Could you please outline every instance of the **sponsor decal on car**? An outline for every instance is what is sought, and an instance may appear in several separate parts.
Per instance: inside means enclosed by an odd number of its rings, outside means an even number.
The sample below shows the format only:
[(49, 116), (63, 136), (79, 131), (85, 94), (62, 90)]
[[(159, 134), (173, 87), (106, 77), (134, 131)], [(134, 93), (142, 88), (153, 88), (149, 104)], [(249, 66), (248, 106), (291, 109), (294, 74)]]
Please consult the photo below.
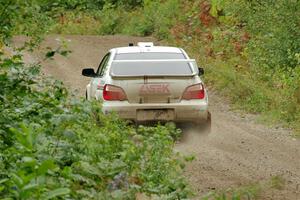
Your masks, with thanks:
[(145, 84), (141, 86), (139, 92), (141, 94), (170, 94), (169, 85), (170, 84)]

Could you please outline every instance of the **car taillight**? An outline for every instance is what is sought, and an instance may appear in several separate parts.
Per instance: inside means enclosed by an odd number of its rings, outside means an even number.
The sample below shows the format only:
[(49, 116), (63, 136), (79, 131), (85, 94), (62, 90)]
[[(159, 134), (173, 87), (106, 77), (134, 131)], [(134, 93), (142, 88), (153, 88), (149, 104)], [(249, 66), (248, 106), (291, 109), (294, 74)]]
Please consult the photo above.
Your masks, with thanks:
[(120, 87), (107, 84), (106, 84), (103, 89), (103, 99), (109, 101), (123, 101), (127, 99), (126, 95), (122, 88), (120, 88)]
[(187, 87), (184, 93), (183, 94), (182, 99), (186, 100), (197, 99), (204, 99), (205, 95), (205, 91), (204, 87), (202, 83), (198, 84), (192, 85), (188, 87)]

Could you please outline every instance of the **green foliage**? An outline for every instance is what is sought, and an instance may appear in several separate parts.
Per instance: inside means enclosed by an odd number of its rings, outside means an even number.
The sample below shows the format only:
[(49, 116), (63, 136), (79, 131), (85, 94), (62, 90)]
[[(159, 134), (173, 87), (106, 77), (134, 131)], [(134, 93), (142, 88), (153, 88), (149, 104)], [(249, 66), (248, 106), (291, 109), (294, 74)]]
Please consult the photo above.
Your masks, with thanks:
[(205, 200), (241, 200), (245, 199), (250, 200), (255, 199), (251, 197), (251, 195), (246, 192), (246, 193), (235, 192), (231, 192), (233, 193), (229, 195), (225, 193), (218, 194), (214, 193), (212, 193), (206, 197), (202, 199)]
[(243, 12), (234, 12), (239, 13), (238, 17), (245, 25), (246, 30), (253, 36), (252, 40), (249, 44), (249, 53), (255, 65), (263, 66), (264, 64), (271, 68), (280, 67), (295, 67), (297, 63), (295, 54), (300, 52), (300, 31), (299, 26), (300, 14), (300, 5), (298, 1), (286, 1), (282, 0), (274, 2), (269, 0), (257, 1), (246, 1), (243, 0), (239, 1), (234, 1), (232, 8), (243, 9)]
[[(32, 37), (32, 39), (29, 43), (30, 46), (33, 46), (41, 40), (41, 38), (48, 28), (52, 22), (51, 18), (46, 14), (41, 12), (41, 7), (35, 1), (11, 0), (2, 0), (0, 3), (0, 43), (5, 42), (6, 45), (12, 34), (23, 34)], [(35, 43), (34, 45), (33, 40)], [(1, 43), (0, 46), (1, 49)]]
[(142, 6), (143, 2), (143, 0), (129, 0), (125, 1), (119, 0), (104, 0), (105, 4), (109, 4), (114, 5), (118, 7), (124, 7), (126, 9), (131, 9), (137, 7)]
[(130, 18), (127, 24), (124, 28), (122, 32), (135, 35), (146, 36), (154, 34), (158, 39), (166, 39), (170, 37), (170, 29), (174, 24), (180, 15), (180, 0), (169, 0), (162, 2), (159, 0), (152, 1), (148, 0), (144, 0), (144, 5), (142, 9), (138, 10), (138, 12), (134, 12)]
[[(207, 83), (210, 83), (233, 102), (235, 107), (254, 113), (259, 113), (263, 114), (261, 119), (269, 123), (280, 123), (300, 130), (300, 112), (299, 108), (300, 98), (299, 53), (300, 49), (299, 8), (300, 4), (296, 1), (259, 1), (249, 1), (243, 0), (235, 1), (214, 0), (210, 1), (197, 1), (192, 5), (187, 4), (183, 11), (185, 14), (178, 23), (173, 26), (172, 31), (174, 39), (173, 44), (185, 47), (191, 55), (194, 55), (205, 68), (207, 72), (205, 78)], [(205, 12), (206, 8), (210, 12)]]
[(92, 11), (88, 13), (80, 11), (65, 11), (61, 17), (61, 20), (53, 25), (50, 30), (49, 32), (57, 34), (72, 34), (85, 35), (83, 34), (95, 35), (100, 34), (99, 28), (100, 29), (102, 23), (101, 23), (98, 15), (100, 15), (97, 11)]
[(136, 7), (141, 6), (143, 2), (143, 0), (129, 0), (125, 1), (119, 0), (50, 0), (52, 1), (46, 0), (38, 0), (38, 4), (39, 6), (40, 4), (44, 11), (49, 11), (58, 10), (62, 11), (67, 10), (76, 10), (85, 11), (102, 10), (105, 5), (109, 4), (118, 7), (123, 7), (126, 9), (132, 9)]
[(211, 192), (205, 196), (202, 200), (245, 200), (243, 199), (251, 200), (258, 199), (260, 193), (262, 188), (261, 187), (259, 184), (255, 184), (247, 187), (245, 187), (234, 189), (227, 189), (226, 191), (216, 192)]
[(280, 176), (273, 176), (271, 179), (270, 183), (270, 187), (273, 188), (280, 190), (284, 188), (285, 186), (285, 179), (284, 179)]
[(123, 22), (125, 23), (126, 17), (126, 13), (123, 9), (119, 7), (115, 7), (114, 5), (110, 4), (106, 4), (100, 13), (101, 25), (99, 28), (99, 33), (103, 35), (111, 34), (115, 34), (121, 32), (121, 30)]
[[(174, 140), (180, 133), (174, 125), (150, 127), (141, 127), (135, 129), (113, 115), (103, 115), (101, 111), (101, 104), (97, 102), (89, 102), (82, 100), (70, 98), (67, 91), (61, 82), (46, 78), (40, 74), (40, 65), (25, 66), (20, 55), (9, 57), (1, 53), (0, 58), (0, 125), (0, 199), (58, 199), (62, 198), (75, 199), (133, 199), (137, 193), (169, 199), (187, 198), (190, 193), (183, 178), (179, 174), (182, 164), (173, 151)], [(141, 5), (142, 1), (130, 1), (126, 3), (121, 1), (51, 1), (41, 0), (39, 1), (1, 1), (2, 16), (9, 18), (9, 23), (1, 23), (1, 41), (8, 39), (14, 34), (24, 34), (30, 36), (32, 40), (23, 49), (28, 47), (32, 48), (41, 41), (42, 35), (55, 25), (54, 29), (61, 30), (54, 21), (60, 21), (62, 26), (65, 22), (65, 11), (75, 8), (78, 14), (92, 9), (96, 17), (101, 19), (102, 26), (98, 31), (103, 34), (117, 33), (121, 30), (118, 25), (123, 21), (120, 7), (131, 9), (137, 5)], [(56, 54), (66, 55), (71, 52), (58, 48), (47, 52), (45, 59), (51, 58)], [(94, 12), (98, 8), (102, 8), (101, 14)]]
[(101, 10), (102, 11), (89, 10), (89, 13), (84, 11), (71, 13), (69, 12), (65, 13), (64, 18), (66, 22), (62, 24), (55, 24), (52, 32), (59, 33), (86, 34), (87, 31), (90, 34), (99, 34), (103, 35), (120, 33), (133, 35), (148, 36), (153, 34), (160, 39), (166, 39), (170, 37), (169, 30), (177, 20), (178, 16), (180, 16), (180, 0), (169, 0), (162, 3), (160, 0), (150, 1), (147, 0), (143, 1), (130, 1), (126, 3), (119, 1), (106, 1)]
[(163, 196), (169, 199), (185, 198), (190, 194), (183, 179), (179, 176), (181, 161), (177, 159), (173, 152), (174, 141), (171, 134), (179, 134), (174, 126), (141, 127), (135, 129), (113, 115), (103, 115), (101, 111), (101, 104), (97, 102), (91, 102), (75, 99), (70, 99), (66, 90), (61, 82), (42, 77), (39, 72), (39, 66), (24, 66), (21, 56), (15, 56), (11, 58), (1, 58), (1, 67), (0, 82), (2, 86), (0, 92), (0, 198), (25, 199), (55, 199), (60, 197), (64, 198), (79, 199), (85, 198), (92, 199), (119, 199), (120, 195), (125, 199), (133, 199), (136, 193), (154, 194), (158, 196)]

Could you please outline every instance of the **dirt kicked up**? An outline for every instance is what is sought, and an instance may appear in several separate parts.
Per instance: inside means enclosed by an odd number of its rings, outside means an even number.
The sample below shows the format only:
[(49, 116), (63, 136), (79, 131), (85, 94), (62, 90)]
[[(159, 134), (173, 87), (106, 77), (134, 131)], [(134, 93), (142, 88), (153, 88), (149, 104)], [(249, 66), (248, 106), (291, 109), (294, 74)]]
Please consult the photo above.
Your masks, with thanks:
[[(207, 136), (202, 135), (194, 130), (185, 127), (182, 138), (174, 148), (184, 154), (191, 154), (195, 156), (195, 160), (188, 163), (185, 172), (186, 176), (197, 195), (194, 199), (200, 199), (200, 197), (212, 190), (218, 191), (230, 188), (237, 188), (256, 184), (261, 185), (266, 184), (276, 177), (279, 177), (282, 187), (268, 187), (268, 189), (262, 191), (258, 199), (287, 200), (300, 200), (300, 140), (292, 137), (289, 131), (276, 127), (268, 127), (261, 125), (256, 122), (256, 116), (241, 114), (230, 111), (230, 106), (222, 97), (218, 95), (212, 90), (210, 90), (210, 109), (212, 113), (212, 133)], [(110, 48), (122, 46), (127, 46), (129, 42), (148, 41), (152, 41), (152, 38), (144, 38), (124, 36), (62, 36), (56, 35), (47, 37), (41, 45), (40, 49), (30, 55), (26, 55), (25, 58), (28, 62), (34, 62), (43, 60), (48, 47), (56, 48), (61, 45), (62, 41), (66, 41), (68, 45), (68, 49), (73, 52), (67, 57), (56, 55), (53, 60), (42, 61), (43, 71), (46, 75), (52, 76), (63, 81), (77, 96), (85, 96), (85, 87), (89, 80), (80, 75), (82, 68), (89, 67), (97, 68), (102, 58)], [(18, 37), (14, 39), (17, 46), (25, 41), (23, 37)]]

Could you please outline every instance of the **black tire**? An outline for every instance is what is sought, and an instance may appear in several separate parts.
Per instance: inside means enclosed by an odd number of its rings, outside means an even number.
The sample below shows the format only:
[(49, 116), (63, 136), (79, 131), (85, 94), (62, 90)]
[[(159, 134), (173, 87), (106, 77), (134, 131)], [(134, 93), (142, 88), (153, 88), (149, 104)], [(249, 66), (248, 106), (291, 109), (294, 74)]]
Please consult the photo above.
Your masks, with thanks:
[(201, 135), (207, 135), (211, 133), (211, 128), (212, 130), (211, 126), (212, 120), (211, 114), (212, 113), (208, 112), (207, 120), (203, 122), (203, 121), (198, 124), (197, 125), (197, 129)]
[(208, 112), (207, 120), (204, 126), (204, 131), (208, 133), (208, 134), (211, 133), (212, 127), (211, 122), (212, 124), (212, 119), (211, 114), (212, 113)]

